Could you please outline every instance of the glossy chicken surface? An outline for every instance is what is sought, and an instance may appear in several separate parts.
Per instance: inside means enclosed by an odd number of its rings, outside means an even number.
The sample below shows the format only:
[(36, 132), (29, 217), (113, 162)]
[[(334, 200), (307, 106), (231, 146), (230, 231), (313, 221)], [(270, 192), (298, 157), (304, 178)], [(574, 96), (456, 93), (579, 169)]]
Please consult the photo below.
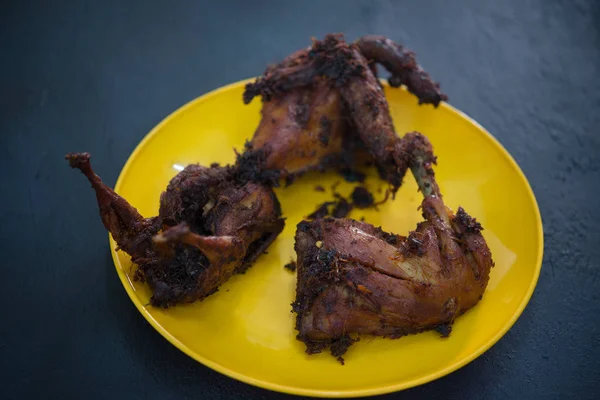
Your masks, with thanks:
[[(256, 169), (270, 171), (271, 175), (291, 181), (299, 175), (311, 170), (322, 170), (328, 167), (340, 167), (343, 161), (352, 165), (353, 152), (349, 147), (350, 142), (348, 120), (344, 118), (343, 105), (338, 91), (330, 85), (328, 80), (316, 80), (310, 85), (296, 87), (277, 93), (264, 93), (261, 114), (261, 120), (251, 140), (246, 144), (246, 151), (238, 161), (252, 160), (258, 165)], [(265, 75), (278, 74), (282, 71), (305, 63), (308, 57), (308, 49), (302, 49), (290, 55), (277, 65), (270, 66), (265, 70)], [(247, 89), (244, 95), (244, 102), (249, 103), (254, 96)]]
[(137, 265), (136, 278), (147, 282), (152, 291), (151, 305), (163, 307), (200, 300), (213, 293), (235, 273), (242, 272), (259, 256), (281, 231), (284, 225), (278, 201), (270, 187), (252, 182), (242, 183), (236, 180), (236, 169), (231, 167), (214, 167), (208, 168), (197, 165), (189, 165), (173, 179), (161, 197), (160, 212), (158, 217), (145, 218), (123, 198), (106, 185), (92, 170), (88, 153), (74, 153), (66, 156), (71, 166), (80, 170), (87, 177), (95, 191), (103, 224), (113, 237), (120, 249), (129, 254)]

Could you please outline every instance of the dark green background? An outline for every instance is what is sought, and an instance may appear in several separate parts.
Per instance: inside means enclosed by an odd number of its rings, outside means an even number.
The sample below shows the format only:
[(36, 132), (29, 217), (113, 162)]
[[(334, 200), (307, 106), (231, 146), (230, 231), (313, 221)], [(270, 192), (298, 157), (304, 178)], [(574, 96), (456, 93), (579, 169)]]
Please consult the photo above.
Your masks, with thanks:
[(69, 151), (92, 151), (95, 168), (112, 185), (132, 149), (155, 124), (182, 104), (216, 87), (261, 73), (266, 66), (328, 32), (344, 32), (351, 41), (367, 32), (386, 35), (416, 50), (419, 60), (450, 96), (450, 102), (485, 126), (513, 155), (531, 182), (541, 209), (545, 231), (545, 256), (540, 280), (529, 306), (508, 334), (480, 358), (444, 379), (385, 398), (503, 399), (508, 398), (593, 398), (600, 393), (600, 307), (599, 298), (600, 218), (598, 214), (600, 177), (600, 2), (596, 1), (293, 1), (108, 1), (0, 1), (0, 169), (2, 188), (0, 215), (1, 284), (0, 289), (0, 398), (85, 399), (271, 398), (279, 395), (229, 379), (193, 361), (157, 334), (133, 307), (115, 273), (90, 185), (68, 167), (62, 156)]

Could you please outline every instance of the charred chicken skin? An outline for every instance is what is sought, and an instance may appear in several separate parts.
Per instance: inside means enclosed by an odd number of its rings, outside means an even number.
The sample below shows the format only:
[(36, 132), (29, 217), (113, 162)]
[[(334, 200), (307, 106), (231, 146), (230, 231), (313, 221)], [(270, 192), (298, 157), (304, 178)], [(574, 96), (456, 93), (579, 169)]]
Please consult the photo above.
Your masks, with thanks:
[(270, 187), (252, 182), (244, 183), (236, 180), (237, 170), (232, 167), (214, 167), (208, 168), (197, 165), (189, 165), (173, 179), (161, 197), (159, 217), (145, 218), (123, 198), (106, 185), (92, 170), (89, 153), (76, 153), (65, 156), (72, 167), (78, 169), (87, 177), (95, 191), (103, 224), (113, 237), (119, 248), (129, 254), (137, 267), (135, 278), (147, 282), (152, 291), (151, 304), (160, 308), (200, 300), (217, 291), (218, 287), (235, 273), (244, 271), (266, 248), (282, 230), (284, 225), (278, 201)]
[(487, 285), (490, 269), (493, 265), (490, 251), (481, 233), (482, 227), (460, 207), (456, 214), (446, 207), (435, 181), (432, 166), (436, 162), (426, 137), (414, 132), (404, 138), (410, 150), (410, 167), (424, 196), (421, 207), (425, 221), (406, 237), (385, 232), (367, 223), (346, 219), (328, 218), (299, 224), (296, 235), (297, 269), (298, 273), (297, 294), (293, 309), (297, 314), (296, 327), (299, 332), (298, 339), (306, 343), (308, 354), (317, 353), (329, 347), (332, 354), (339, 359), (354, 341), (350, 334), (366, 334), (396, 338), (408, 334), (437, 329), (444, 335), (449, 334), (454, 319), (472, 307), (481, 299)]

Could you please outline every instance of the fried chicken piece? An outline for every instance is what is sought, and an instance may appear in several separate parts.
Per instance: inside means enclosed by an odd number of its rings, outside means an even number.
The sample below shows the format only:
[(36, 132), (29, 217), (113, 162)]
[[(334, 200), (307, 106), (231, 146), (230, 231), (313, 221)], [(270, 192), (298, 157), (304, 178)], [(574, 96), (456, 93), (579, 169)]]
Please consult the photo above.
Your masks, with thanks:
[(340, 358), (354, 341), (350, 334), (368, 334), (393, 338), (438, 328), (447, 335), (455, 318), (474, 306), (481, 298), (487, 285), (490, 269), (493, 265), (490, 251), (481, 233), (482, 227), (460, 207), (456, 215), (444, 205), (432, 168), (435, 158), (428, 140), (417, 132), (405, 136), (404, 140), (410, 153), (410, 167), (424, 196), (421, 207), (425, 221), (406, 237), (385, 232), (369, 224), (348, 219), (327, 218), (311, 222), (303, 221), (298, 226), (295, 245), (298, 272), (297, 295), (292, 309), (297, 313), (296, 328), (299, 332), (298, 339), (305, 343), (309, 354), (320, 352), (329, 347), (333, 355)]
[[(382, 178), (391, 184), (393, 193), (399, 188), (408, 166), (402, 141), (398, 141), (383, 90), (374, 74), (373, 62), (381, 62), (397, 77), (401, 77), (412, 93), (419, 97), (421, 103), (431, 103), (435, 105), (448, 98), (439, 91), (439, 85), (431, 81), (428, 75), (415, 63), (414, 54), (388, 40), (384, 42), (381, 37), (365, 37), (353, 44), (346, 43), (341, 35), (329, 34), (321, 41), (315, 40), (309, 49), (299, 51), (280, 64), (267, 69), (264, 75), (246, 86), (244, 101), (249, 102), (254, 96), (261, 95), (266, 105), (272, 98), (284, 98), (292, 95), (295, 90), (315, 86), (323, 87), (327, 81), (333, 92), (340, 93), (344, 107), (340, 109), (350, 121), (352, 128), (350, 134), (345, 136), (367, 149)], [(372, 60), (370, 65), (362, 51)], [(265, 113), (261, 125), (265, 123), (265, 117), (270, 114)], [(336, 148), (331, 147), (331, 154), (335, 153)], [(400, 78), (391, 80), (396, 83)]]
[(129, 254), (137, 265), (136, 278), (147, 282), (152, 290), (151, 305), (163, 307), (200, 300), (213, 293), (235, 273), (242, 272), (258, 257), (283, 229), (284, 225), (278, 201), (270, 187), (253, 182), (241, 183), (235, 179), (236, 169), (231, 167), (216, 167), (208, 168), (196, 165), (190, 165), (172, 179), (166, 191), (162, 194), (159, 217), (143, 218), (135, 208), (101, 181), (91, 168), (89, 153), (67, 154), (71, 167), (80, 169), (92, 184), (97, 197), (101, 218), (120, 248)]
[(340, 96), (338, 91), (324, 83), (308, 87), (292, 89), (284, 95), (273, 96), (270, 101), (263, 102), (261, 121), (252, 139), (246, 146), (246, 150), (238, 159), (238, 164), (242, 164), (247, 160), (257, 163), (256, 169), (260, 171), (277, 172), (277, 177), (289, 180), (307, 171), (320, 169), (341, 164), (344, 147), (344, 141), (347, 131), (347, 123), (342, 117)]
[[(331, 86), (327, 80), (315, 78), (310, 85), (272, 91), (253, 92), (249, 83), (244, 94), (244, 102), (249, 103), (256, 94), (261, 94), (263, 102), (261, 113), (261, 121), (251, 141), (247, 143), (245, 152), (238, 156), (238, 165), (244, 165), (243, 170), (251, 173), (246, 179), (263, 181), (273, 183), (282, 178), (290, 182), (296, 177), (310, 170), (323, 170), (328, 167), (339, 169), (349, 168), (365, 158), (358, 150), (362, 147), (353, 131), (338, 90)], [(302, 49), (289, 56), (280, 63), (267, 68), (264, 76), (279, 76), (289, 70), (306, 63), (309, 58), (309, 49)]]

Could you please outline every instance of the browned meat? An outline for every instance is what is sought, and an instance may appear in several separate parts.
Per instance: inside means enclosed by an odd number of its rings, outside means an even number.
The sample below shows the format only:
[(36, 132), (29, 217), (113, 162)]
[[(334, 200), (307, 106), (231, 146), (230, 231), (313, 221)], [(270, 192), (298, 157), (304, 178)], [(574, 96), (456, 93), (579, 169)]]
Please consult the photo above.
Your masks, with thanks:
[[(339, 170), (348, 169), (365, 159), (365, 154), (361, 153), (362, 145), (359, 138), (353, 133), (354, 128), (337, 89), (330, 84), (329, 80), (320, 78), (316, 75), (306, 84), (288, 86), (285, 81), (296, 68), (303, 71), (310, 58), (308, 49), (302, 49), (289, 56), (279, 64), (268, 67), (264, 74), (265, 78), (259, 78), (255, 84), (248, 84), (244, 96), (244, 102), (249, 103), (255, 95), (261, 95), (263, 102), (261, 121), (251, 141), (247, 144), (245, 153), (238, 157), (238, 164), (246, 166), (242, 170), (259, 172), (245, 177), (273, 183), (282, 178), (290, 181), (304, 172), (332, 168)], [(265, 82), (264, 88), (260, 82)]]
[[(439, 92), (439, 88), (417, 64), (412, 53), (390, 41), (377, 37), (366, 37), (351, 45), (345, 42), (342, 35), (327, 35), (323, 41), (315, 40), (311, 48), (298, 51), (278, 65), (267, 68), (264, 75), (245, 87), (244, 102), (250, 102), (254, 96), (261, 95), (264, 102), (262, 126), (268, 126), (266, 107), (272, 99), (289, 97), (293, 107), (286, 107), (281, 113), (289, 113), (295, 109), (298, 88), (303, 88), (307, 97), (301, 104), (314, 104), (316, 94), (326, 90), (334, 98), (340, 93), (342, 106), (335, 108), (350, 120), (347, 135), (339, 134), (340, 139), (353, 142), (367, 149), (382, 178), (390, 183), (394, 192), (398, 189), (408, 167), (402, 142), (398, 141), (383, 90), (374, 74), (373, 62), (381, 62), (397, 76), (404, 77), (402, 82), (420, 99), (420, 103), (431, 103), (436, 105), (447, 97)], [(273, 147), (279, 140), (275, 133), (269, 132), (263, 135)], [(319, 153), (305, 151), (301, 145), (299, 152), (315, 155), (312, 165), (320, 164)], [(327, 149), (327, 156), (334, 155), (340, 147), (332, 146)], [(330, 120), (336, 120), (333, 109), (329, 109), (326, 116)], [(310, 116), (312, 111), (316, 107), (308, 107)], [(371, 65), (362, 52), (371, 60)], [(306, 160), (298, 165), (307, 164)], [(310, 135), (310, 129), (304, 133)]]
[(371, 66), (376, 62), (382, 64), (392, 75), (389, 80), (390, 86), (397, 87), (404, 84), (410, 92), (417, 96), (420, 104), (432, 104), (437, 107), (441, 101), (445, 101), (449, 98), (441, 92), (439, 83), (432, 81), (428, 73), (424, 71), (420, 65), (418, 65), (414, 53), (403, 46), (383, 36), (369, 35), (361, 38), (356, 41), (356, 45), (362, 54), (369, 62)]
[(356, 127), (357, 133), (372, 157), (381, 177), (392, 185), (393, 191), (397, 190), (400, 185), (408, 167), (407, 160), (404, 156), (406, 152), (397, 147), (402, 146), (402, 142), (398, 140), (389, 111), (389, 107), (381, 86), (369, 68), (365, 59), (356, 48), (345, 45), (340, 47), (340, 51), (348, 52), (349, 62), (360, 67), (360, 73), (355, 73), (348, 77), (345, 84), (339, 88), (343, 98), (348, 105), (352, 119)]
[(273, 96), (270, 101), (263, 102), (261, 121), (243, 157), (259, 153), (263, 154), (261, 169), (279, 171), (280, 178), (292, 177), (307, 171), (337, 165), (343, 150), (343, 140), (347, 130), (347, 125), (342, 116), (340, 95), (338, 91), (323, 83), (309, 87), (293, 89), (283, 95)]
[(266, 248), (282, 230), (284, 225), (278, 201), (269, 186), (250, 182), (241, 184), (235, 179), (236, 169), (231, 167), (219, 167), (207, 168), (196, 165), (190, 165), (175, 177), (161, 197), (160, 216), (146, 219), (124, 199), (103, 183), (92, 170), (88, 153), (66, 155), (72, 167), (80, 169), (92, 184), (97, 197), (101, 218), (120, 248), (131, 255), (133, 263), (137, 264), (136, 278), (147, 281), (153, 292), (151, 303), (156, 306), (167, 307), (182, 303), (200, 300), (211, 294), (235, 273), (244, 271)]
[(424, 196), (421, 208), (425, 219), (408, 237), (387, 233), (369, 224), (348, 219), (329, 218), (299, 223), (296, 235), (296, 244), (298, 276), (296, 301), (292, 304), (297, 316), (296, 327), (299, 332), (298, 339), (306, 343), (308, 354), (319, 352), (328, 347), (339, 358), (354, 341), (349, 334), (368, 334), (395, 338), (408, 334), (439, 328), (447, 334), (454, 319), (472, 307), (480, 300), (487, 285), (490, 269), (493, 265), (490, 251), (480, 232), (483, 228), (460, 207), (455, 215), (444, 204), (433, 174), (432, 165), (436, 162), (426, 137), (412, 132), (404, 140), (410, 152), (410, 166)]
[(93, 172), (90, 162), (90, 155), (86, 153), (72, 153), (65, 156), (71, 167), (79, 169), (88, 179), (95, 191), (102, 221), (106, 229), (112, 234), (120, 249), (136, 258), (144, 258), (151, 250), (151, 237), (161, 229), (161, 223), (159, 218), (143, 218), (136, 209), (109, 187), (103, 183), (100, 177)]

